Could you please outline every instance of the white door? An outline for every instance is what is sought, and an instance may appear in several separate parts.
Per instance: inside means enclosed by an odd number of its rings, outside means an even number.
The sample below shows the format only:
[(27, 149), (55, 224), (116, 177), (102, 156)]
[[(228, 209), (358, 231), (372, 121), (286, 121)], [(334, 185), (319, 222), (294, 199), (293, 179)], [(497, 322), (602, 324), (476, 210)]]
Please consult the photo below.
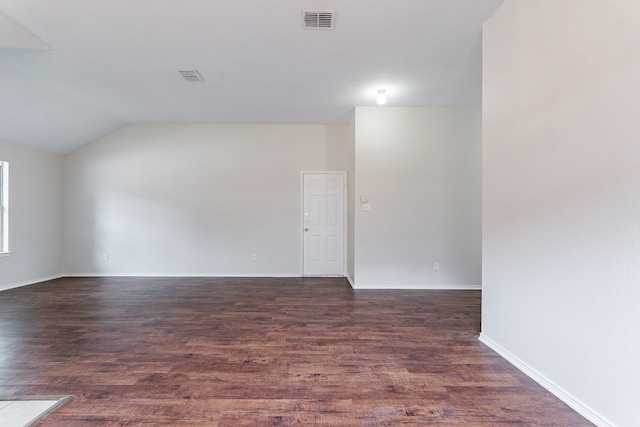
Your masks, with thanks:
[(344, 199), (345, 175), (341, 173), (303, 173), (303, 272), (304, 276), (343, 276), (345, 267), (344, 254), (344, 221)]

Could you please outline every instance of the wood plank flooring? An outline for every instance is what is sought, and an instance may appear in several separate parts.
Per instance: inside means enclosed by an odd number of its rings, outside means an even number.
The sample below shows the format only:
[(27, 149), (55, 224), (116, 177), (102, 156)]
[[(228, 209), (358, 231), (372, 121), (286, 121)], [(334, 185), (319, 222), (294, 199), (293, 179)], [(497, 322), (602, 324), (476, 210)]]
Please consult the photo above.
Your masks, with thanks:
[(42, 426), (126, 426), (130, 425), (213, 426), (334, 426), (457, 425), (474, 426), (517, 425), (532, 426), (580, 426), (592, 425), (477, 340), (480, 327), (480, 291), (353, 291), (344, 279), (108, 278), (67, 278), (0, 292), (0, 395), (75, 395), (73, 400), (48, 418)]

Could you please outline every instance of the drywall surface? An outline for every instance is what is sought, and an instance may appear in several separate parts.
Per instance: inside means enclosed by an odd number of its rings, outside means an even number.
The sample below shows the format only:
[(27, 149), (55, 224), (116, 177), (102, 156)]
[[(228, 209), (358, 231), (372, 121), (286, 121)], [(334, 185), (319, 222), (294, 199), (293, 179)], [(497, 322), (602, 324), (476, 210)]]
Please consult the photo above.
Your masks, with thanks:
[(354, 198), (356, 177), (355, 164), (355, 114), (353, 111), (348, 126), (348, 144), (347, 191), (347, 268), (347, 276), (352, 286), (354, 285), (355, 275), (354, 257), (355, 233), (356, 228), (355, 223), (355, 196)]
[(55, 155), (0, 141), (0, 160), (9, 162), (9, 245), (10, 255), (0, 257), (0, 290), (32, 283), (60, 276), (62, 272), (62, 158)]
[[(359, 107), (355, 110), (355, 198), (354, 276), (356, 288), (480, 288), (481, 278), (481, 116), (479, 109)], [(361, 200), (366, 200), (371, 209), (365, 212)], [(434, 263), (438, 263), (440, 270), (434, 270)]]
[(301, 275), (301, 171), (346, 170), (347, 126), (277, 125), (138, 125), (125, 127), (65, 157), (65, 272), (69, 274), (144, 275)]
[(599, 425), (637, 426), (640, 419), (640, 327), (640, 166), (640, 3), (635, 1), (567, 0), (506, 1), (484, 26), (483, 129), (483, 287), (482, 336), (528, 368), (566, 398), (576, 408)]

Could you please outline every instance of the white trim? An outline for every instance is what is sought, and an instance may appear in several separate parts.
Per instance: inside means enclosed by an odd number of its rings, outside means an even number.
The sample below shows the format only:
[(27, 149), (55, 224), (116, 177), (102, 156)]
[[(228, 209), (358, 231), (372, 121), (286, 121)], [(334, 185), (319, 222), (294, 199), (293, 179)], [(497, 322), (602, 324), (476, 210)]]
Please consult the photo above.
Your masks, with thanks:
[(429, 285), (425, 284), (411, 285), (401, 284), (403, 285), (385, 284), (361, 284), (353, 285), (354, 289), (385, 290), (482, 290), (481, 285)]
[(218, 274), (206, 273), (141, 273), (137, 272), (131, 273), (94, 273), (87, 272), (85, 273), (66, 273), (61, 277), (139, 277), (162, 278), (198, 277), (207, 278), (250, 278), (299, 278), (301, 277), (298, 273), (284, 274), (262, 273), (222, 273)]
[(9, 195), (10, 191), (9, 184), (9, 163), (5, 161), (0, 161), (0, 175), (1, 173), (0, 182), (0, 194), (2, 198), (0, 201), (0, 251), (5, 254), (10, 252), (9, 240), (9, 218), (10, 214), (9, 209), (10, 202)]
[(10, 251), (6, 251), (8, 252), (0, 252), (0, 257), (4, 257), (9, 256), (13, 253)]
[[(261, 274), (251, 273), (232, 273), (222, 274), (200, 273), (181, 273), (179, 274), (173, 273), (103, 273), (65, 273), (65, 274), (49, 276), (22, 282), (4, 285), (0, 285), (0, 291), (7, 290), (39, 283), (43, 282), (67, 277), (71, 278), (88, 277), (92, 278), (97, 277), (137, 277), (160, 278), (182, 278), (198, 277), (207, 278), (304, 278), (298, 274), (281, 274), (265, 273)], [(352, 287), (353, 287), (349, 278), (347, 278)], [(344, 277), (342, 276), (330, 276), (333, 277)]]
[(488, 337), (481, 333), (478, 339), (505, 359), (525, 374), (554, 395), (570, 407), (589, 421), (600, 427), (613, 427), (614, 424), (602, 417), (578, 399), (546, 377), (515, 356)]
[(346, 276), (345, 276), (349, 283), (352, 288), (352, 289), (356, 289), (355, 288), (354, 282), (348, 273)]
[(14, 283), (10, 284), (0, 285), (0, 291), (3, 291), (40, 283), (43, 282), (58, 279), (64, 277), (63, 275), (51, 275), (53, 276), (48, 276), (30, 280), (21, 282)]
[[(343, 247), (343, 267), (342, 276), (346, 277), (347, 265), (348, 215), (347, 211), (348, 209), (348, 197), (347, 193), (348, 189), (347, 180), (347, 171), (301, 171), (300, 174), (300, 246), (299, 254), (300, 272), (300, 277), (306, 277), (304, 274), (304, 234), (302, 231), (304, 228), (304, 174), (338, 174), (343, 175)], [(307, 276), (311, 278), (315, 276)]]

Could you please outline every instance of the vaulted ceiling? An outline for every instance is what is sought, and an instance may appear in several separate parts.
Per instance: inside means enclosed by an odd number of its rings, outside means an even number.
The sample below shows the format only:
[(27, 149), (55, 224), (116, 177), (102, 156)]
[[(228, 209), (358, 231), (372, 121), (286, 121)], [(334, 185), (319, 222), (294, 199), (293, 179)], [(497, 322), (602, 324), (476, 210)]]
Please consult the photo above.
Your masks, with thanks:
[[(385, 88), (389, 96), (388, 106), (479, 106), (481, 101), (481, 27), (503, 0), (53, 0), (0, 0), (0, 139), (55, 153), (66, 154), (128, 123), (297, 124), (345, 124), (353, 106), (375, 105), (376, 90)], [(302, 10), (335, 10), (334, 30), (303, 29)], [(187, 82), (178, 71), (195, 68), (204, 78), (204, 82)]]

